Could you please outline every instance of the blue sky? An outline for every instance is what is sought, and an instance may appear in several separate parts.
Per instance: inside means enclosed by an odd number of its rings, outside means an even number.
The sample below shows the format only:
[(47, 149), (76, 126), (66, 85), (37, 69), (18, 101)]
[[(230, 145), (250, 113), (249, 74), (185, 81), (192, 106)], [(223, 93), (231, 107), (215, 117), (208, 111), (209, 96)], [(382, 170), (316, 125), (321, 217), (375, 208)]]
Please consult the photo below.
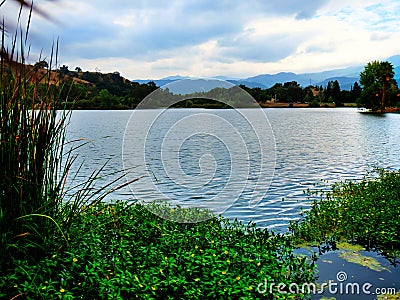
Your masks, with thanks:
[[(50, 13), (57, 22), (52, 22), (35, 14), (31, 26), (31, 60), (35, 61), (39, 52), (49, 53), (53, 39), (60, 38), (60, 63), (68, 65), (71, 70), (78, 66), (85, 70), (99, 69), (103, 72), (119, 71), (128, 79), (156, 79), (177, 74), (185, 76), (208, 77), (222, 75), (242, 78), (259, 74), (289, 71), (298, 73), (319, 71), (350, 66), (363, 65), (371, 60), (387, 58), (400, 53), (400, 0), (349, 0), (343, 1), (319, 0), (260, 0), (256, 1), (220, 0), (188, 0), (154, 1), (137, 0), (95, 1), (62, 0), (54, 1), (37, 0), (34, 4)], [(0, 10), (0, 15), (7, 20), (17, 13), (17, 6), (9, 1)]]

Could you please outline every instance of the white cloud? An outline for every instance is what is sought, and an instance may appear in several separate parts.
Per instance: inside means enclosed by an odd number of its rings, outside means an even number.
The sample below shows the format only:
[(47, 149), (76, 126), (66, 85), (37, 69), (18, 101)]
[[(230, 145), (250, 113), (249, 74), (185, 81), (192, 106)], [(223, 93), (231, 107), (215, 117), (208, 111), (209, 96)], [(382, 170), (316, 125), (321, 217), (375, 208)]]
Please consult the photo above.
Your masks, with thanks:
[[(209, 76), (222, 75), (240, 77), (283, 71), (306, 72), (363, 64), (373, 59), (384, 59), (400, 52), (399, 16), (400, 6), (399, 1), (357, 0), (342, 1), (324, 0), (303, 1), (298, 0), (286, 1), (275, 0), (267, 1), (212, 0), (194, 1), (175, 0), (171, 1), (101, 1), (89, 0), (85, 1), (69, 0), (51, 2), (38, 0), (40, 7), (49, 11), (58, 23), (53, 23), (35, 15), (31, 28), (33, 52), (38, 51), (60, 36), (60, 62), (69, 64), (72, 70), (76, 66), (92, 70), (96, 67), (109, 72), (118, 70), (128, 78), (158, 78), (177, 74), (195, 76)], [(4, 10), (0, 7), (0, 15), (5, 15)], [(7, 10), (6, 18), (11, 18)]]

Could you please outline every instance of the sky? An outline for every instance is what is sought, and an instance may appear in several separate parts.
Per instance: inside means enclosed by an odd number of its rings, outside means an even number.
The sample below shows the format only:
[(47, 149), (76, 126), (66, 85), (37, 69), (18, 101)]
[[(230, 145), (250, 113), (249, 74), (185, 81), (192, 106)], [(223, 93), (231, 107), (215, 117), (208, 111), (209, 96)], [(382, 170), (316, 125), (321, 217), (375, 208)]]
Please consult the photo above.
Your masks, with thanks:
[[(252, 1), (224, 0), (117, 0), (113, 1), (85, 0), (58, 0), (54, 1), (36, 0), (34, 5), (51, 15), (52, 21), (36, 14), (32, 18), (30, 29), (31, 60), (36, 61), (41, 50), (43, 58), (50, 54), (53, 41), (59, 39), (59, 63), (67, 65), (71, 71), (78, 66), (85, 71), (119, 72), (128, 79), (157, 79), (175, 75), (198, 77), (226, 76), (230, 78), (244, 78), (260, 74), (284, 72), (306, 73), (362, 65), (372, 60), (383, 60), (393, 55), (400, 54), (400, 1), (396, 0), (256, 0)], [(18, 8), (14, 1), (7, 0), (0, 10), (0, 17), (10, 22), (18, 14)]]

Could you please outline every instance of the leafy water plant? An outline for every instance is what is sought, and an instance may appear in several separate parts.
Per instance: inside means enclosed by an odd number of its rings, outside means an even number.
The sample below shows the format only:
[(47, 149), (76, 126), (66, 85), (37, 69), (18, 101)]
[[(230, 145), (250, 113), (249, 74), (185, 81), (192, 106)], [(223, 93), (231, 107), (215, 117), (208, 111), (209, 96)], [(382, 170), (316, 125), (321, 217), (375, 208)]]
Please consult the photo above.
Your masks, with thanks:
[(299, 220), (291, 223), (290, 228), (297, 240), (320, 243), (331, 242), (335, 243), (343, 240), (362, 245), (369, 249), (375, 249), (381, 251), (387, 256), (395, 257), (399, 255), (400, 245), (400, 171), (391, 171), (381, 169), (371, 173), (362, 180), (356, 182), (348, 181), (334, 184), (331, 191), (322, 193), (321, 199), (314, 201), (310, 210), (301, 212), (303, 217)]
[(342, 251), (338, 256), (343, 259), (349, 262), (357, 264), (365, 267), (378, 272), (385, 270), (388, 271), (387, 268), (383, 267), (375, 258), (366, 256), (360, 253), (361, 252), (349, 251)]
[(8, 276), (0, 275), (0, 296), (24, 295), (28, 298), (51, 298), (129, 299), (133, 298), (148, 299), (302, 299), (304, 294), (279, 293), (275, 287), (272, 294), (258, 292), (258, 286), (266, 281), (275, 285), (296, 283), (301, 284), (315, 281), (314, 262), (306, 257), (294, 255), (290, 238), (286, 235), (277, 235), (265, 229), (259, 229), (253, 224), (244, 225), (237, 221), (214, 217), (204, 222), (187, 224), (169, 221), (156, 216), (139, 204), (130, 205), (124, 202), (106, 204), (100, 203), (94, 206), (83, 207), (79, 216), (71, 225), (71, 238), (68, 247), (55, 250), (35, 264), (23, 259), (17, 262), (14, 272)]

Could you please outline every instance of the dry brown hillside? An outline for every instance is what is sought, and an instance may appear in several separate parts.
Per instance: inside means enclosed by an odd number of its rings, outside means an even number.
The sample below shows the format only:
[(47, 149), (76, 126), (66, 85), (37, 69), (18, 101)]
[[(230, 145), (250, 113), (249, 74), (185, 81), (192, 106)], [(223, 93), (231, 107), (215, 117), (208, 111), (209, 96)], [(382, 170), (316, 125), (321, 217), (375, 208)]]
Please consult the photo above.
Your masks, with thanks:
[(72, 82), (76, 84), (93, 85), (94, 84), (87, 81), (77, 77), (67, 74), (63, 74), (58, 70), (49, 70), (46, 68), (30, 65), (25, 65), (23, 66), (19, 63), (14, 62), (10, 62), (4, 61), (4, 69), (6, 72), (11, 70), (17, 75), (21, 73), (22, 68), (24, 68), (26, 77), (33, 82), (38, 83), (49, 83), (52, 85), (58, 85), (62, 82), (69, 81), (67, 82)]

